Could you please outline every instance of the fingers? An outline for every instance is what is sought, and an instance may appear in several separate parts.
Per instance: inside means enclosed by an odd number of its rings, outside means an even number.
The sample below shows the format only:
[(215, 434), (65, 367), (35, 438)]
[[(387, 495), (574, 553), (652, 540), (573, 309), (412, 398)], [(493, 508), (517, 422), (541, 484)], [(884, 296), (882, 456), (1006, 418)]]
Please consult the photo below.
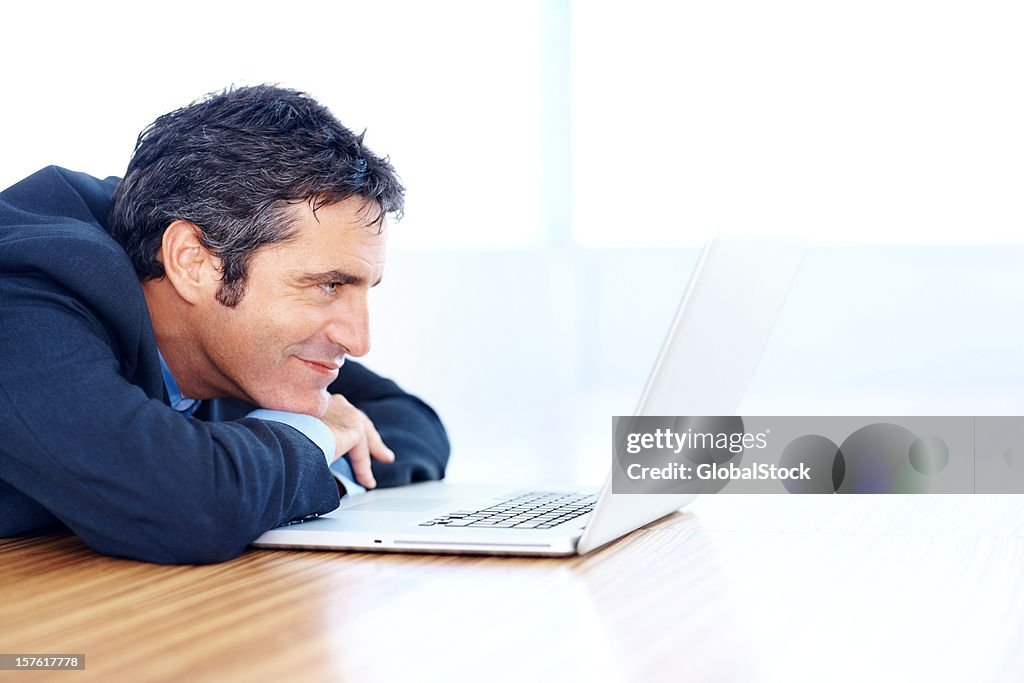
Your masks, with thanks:
[(367, 428), (366, 432), (367, 440), (371, 456), (376, 459), (382, 462), (393, 462), (395, 458), (394, 452), (385, 445), (382, 439), (370, 420), (367, 417), (366, 422)]
[(394, 462), (394, 454), (385, 444), (370, 420), (362, 414), (359, 437), (357, 442), (349, 451), (349, 457), (354, 474), (358, 482), (369, 489), (377, 486), (372, 473), (371, 458), (384, 462)]
[(348, 452), (350, 462), (352, 467), (353, 473), (358, 483), (367, 488), (376, 488), (376, 483), (373, 476), (370, 461), (370, 451), (365, 434), (362, 434), (358, 440)]
[(368, 488), (376, 488), (376, 482), (372, 472), (371, 459), (375, 459), (381, 462), (393, 462), (395, 458), (394, 453), (387, 447), (370, 419), (340, 395), (332, 395), (330, 406), (327, 413), (323, 418), (336, 436), (336, 456), (347, 453), (357, 482)]

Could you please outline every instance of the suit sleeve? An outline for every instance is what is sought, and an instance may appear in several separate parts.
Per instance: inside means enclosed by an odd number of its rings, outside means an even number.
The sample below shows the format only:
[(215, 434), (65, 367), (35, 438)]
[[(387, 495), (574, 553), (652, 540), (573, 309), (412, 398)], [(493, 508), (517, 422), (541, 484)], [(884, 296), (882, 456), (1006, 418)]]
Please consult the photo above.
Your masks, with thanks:
[(378, 487), (387, 487), (443, 478), (450, 451), (450, 444), (445, 430), (437, 414), (422, 400), (404, 391), (393, 381), (377, 375), (358, 363), (346, 360), (337, 380), (328, 387), (330, 392), (344, 395), (348, 401), (364, 412), (374, 424), (386, 445), (395, 453), (395, 462), (383, 463), (373, 460), (371, 465)]
[(107, 554), (160, 563), (198, 563), (222, 561), (238, 555), (260, 533), (291, 520), (326, 513), (339, 505), (338, 491), (320, 449), (298, 431), (286, 425), (251, 418), (215, 424), (183, 416), (126, 379), (115, 346), (98, 315), (57, 283), (26, 274), (5, 273), (0, 285), (0, 479), (56, 516), (95, 550)]

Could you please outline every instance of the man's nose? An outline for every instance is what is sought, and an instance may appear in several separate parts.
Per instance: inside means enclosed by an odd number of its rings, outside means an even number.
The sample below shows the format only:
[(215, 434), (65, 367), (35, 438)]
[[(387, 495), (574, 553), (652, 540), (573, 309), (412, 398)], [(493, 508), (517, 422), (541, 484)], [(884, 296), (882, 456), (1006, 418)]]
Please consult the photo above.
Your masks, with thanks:
[(345, 348), (348, 356), (359, 357), (366, 355), (370, 349), (369, 317), (367, 304), (364, 300), (344, 306), (339, 306), (333, 313), (326, 331), (328, 338), (333, 342)]

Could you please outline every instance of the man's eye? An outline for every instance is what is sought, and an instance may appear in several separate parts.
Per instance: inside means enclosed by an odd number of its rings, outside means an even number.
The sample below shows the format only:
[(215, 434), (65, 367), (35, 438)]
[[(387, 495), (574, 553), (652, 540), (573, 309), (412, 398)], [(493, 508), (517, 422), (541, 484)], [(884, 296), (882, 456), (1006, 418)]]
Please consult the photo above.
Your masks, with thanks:
[(340, 283), (322, 283), (317, 285), (323, 292), (329, 295), (333, 295)]

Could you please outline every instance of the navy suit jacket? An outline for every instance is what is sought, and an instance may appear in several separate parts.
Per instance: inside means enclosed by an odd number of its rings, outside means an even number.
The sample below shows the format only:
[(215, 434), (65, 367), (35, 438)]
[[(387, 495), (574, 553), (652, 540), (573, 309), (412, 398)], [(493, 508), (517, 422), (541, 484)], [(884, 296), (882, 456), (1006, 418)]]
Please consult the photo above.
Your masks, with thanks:
[[(137, 275), (126, 253), (106, 232), (106, 217), (117, 178), (102, 180), (50, 166), (0, 193), (0, 537), (21, 534), (62, 522), (98, 552), (155, 562), (194, 563), (222, 561), (238, 554), (260, 533), (287, 522), (328, 512), (339, 505), (339, 493), (321, 450), (300, 432), (285, 424), (242, 417), (254, 407), (233, 399), (206, 400), (192, 419), (167, 406), (154, 332)], [(369, 416), (396, 457), (394, 464), (372, 463), (379, 487), (442, 478), (449, 451), (447, 436), (437, 416), (426, 404), (356, 363), (347, 362), (329, 391), (342, 394)]]

